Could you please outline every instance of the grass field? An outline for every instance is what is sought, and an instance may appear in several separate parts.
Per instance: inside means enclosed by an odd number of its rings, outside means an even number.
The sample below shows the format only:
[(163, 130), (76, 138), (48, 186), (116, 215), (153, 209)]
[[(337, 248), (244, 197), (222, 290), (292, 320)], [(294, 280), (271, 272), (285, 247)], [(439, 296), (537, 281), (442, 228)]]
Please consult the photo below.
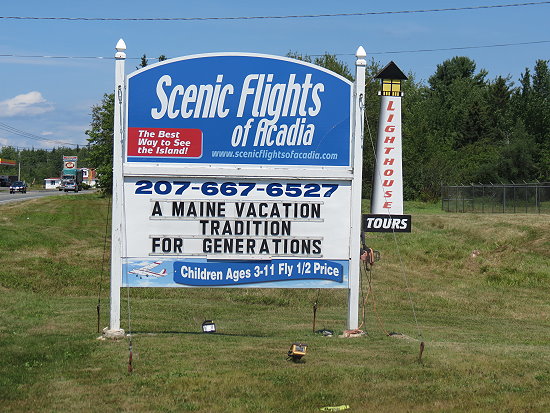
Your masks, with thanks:
[[(550, 217), (546, 215), (483, 215), (442, 213), (439, 205), (409, 204), (406, 211), (413, 215), (413, 233), (368, 235), (369, 246), (381, 251), (382, 259), (363, 280), (363, 292), (367, 291), (367, 278), (372, 278), (372, 289), (365, 307), (365, 337), (349, 340), (312, 334), (312, 308), (318, 290), (134, 289), (122, 293), (122, 327), (128, 330), (128, 307), (131, 312), (134, 373), (128, 373), (128, 341), (97, 341), (97, 303), (100, 296), (102, 328), (108, 325), (108, 254), (103, 265), (104, 240), (108, 201), (94, 194), (48, 198), (0, 206), (0, 410), (5, 411), (162, 411), (237, 412), (314, 412), (325, 406), (349, 405), (352, 412), (445, 411), (471, 411), (550, 412)], [(346, 327), (346, 294), (342, 290), (321, 290), (316, 326), (342, 332)], [(303, 341), (310, 345), (304, 363), (294, 364), (285, 357), (291, 342)], [(214, 319), (219, 333), (210, 335), (199, 332), (204, 319)], [(426, 343), (421, 363), (418, 359), (420, 340)], [(386, 336), (386, 332), (401, 332), (401, 338)]]

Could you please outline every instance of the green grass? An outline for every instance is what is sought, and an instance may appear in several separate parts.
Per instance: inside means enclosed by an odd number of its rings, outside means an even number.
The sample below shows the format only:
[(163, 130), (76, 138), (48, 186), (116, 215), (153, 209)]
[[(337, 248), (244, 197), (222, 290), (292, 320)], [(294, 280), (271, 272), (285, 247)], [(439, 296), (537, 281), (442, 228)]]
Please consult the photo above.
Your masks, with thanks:
[[(317, 296), (317, 290), (137, 289), (129, 290), (133, 339), (134, 373), (128, 374), (128, 341), (98, 341), (96, 308), (101, 287), (101, 327), (108, 325), (108, 262), (102, 263), (108, 200), (92, 194), (42, 199), (0, 206), (0, 306), (0, 400), (3, 411), (162, 411), (235, 412), (314, 412), (324, 406), (351, 405), (350, 411), (479, 411), (544, 412), (550, 410), (550, 348), (549, 344), (550, 284), (550, 226), (548, 217), (540, 215), (483, 215), (442, 213), (438, 204), (408, 204), (405, 209), (414, 216), (412, 234), (367, 234), (367, 242), (383, 255), (371, 273), (373, 290), (368, 297), (365, 328), (369, 335), (358, 339), (327, 338), (312, 334), (312, 306)], [(346, 294), (342, 290), (321, 290), (316, 327), (342, 331), (346, 324)], [(310, 346), (304, 363), (295, 364), (285, 360), (286, 352), (293, 341), (304, 341)], [(200, 334), (200, 325), (204, 319), (215, 319), (219, 334)], [(126, 290), (122, 291), (122, 327), (128, 330)], [(418, 363), (419, 339), (426, 343), (422, 363)], [(405, 339), (387, 337), (383, 331), (401, 332)], [(418, 322), (413, 317), (412, 301)]]

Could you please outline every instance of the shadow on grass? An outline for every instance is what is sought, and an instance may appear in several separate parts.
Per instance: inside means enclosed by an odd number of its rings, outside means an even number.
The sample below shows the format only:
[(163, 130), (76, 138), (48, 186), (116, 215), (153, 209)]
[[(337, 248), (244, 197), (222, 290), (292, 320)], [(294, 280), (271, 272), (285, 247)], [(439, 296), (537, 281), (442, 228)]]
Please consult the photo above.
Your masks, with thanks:
[(193, 335), (216, 336), (244, 337), (253, 338), (270, 338), (266, 335), (248, 334), (223, 333), (216, 332), (212, 333), (197, 332), (183, 331), (179, 331), (165, 330), (163, 331), (132, 331), (130, 335), (136, 335), (140, 334), (145, 335)]

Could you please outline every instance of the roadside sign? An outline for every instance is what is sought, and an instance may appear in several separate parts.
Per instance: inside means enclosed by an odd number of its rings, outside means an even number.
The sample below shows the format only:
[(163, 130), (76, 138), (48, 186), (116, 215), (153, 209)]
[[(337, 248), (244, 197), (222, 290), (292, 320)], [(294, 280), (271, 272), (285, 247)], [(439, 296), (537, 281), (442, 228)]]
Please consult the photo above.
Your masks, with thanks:
[(3, 158), (0, 158), (0, 165), (16, 166), (16, 161)]
[(210, 54), (178, 58), (147, 67), (128, 76), (128, 128), (126, 162), (178, 163), (218, 165), (222, 164), (269, 165), (350, 166), (350, 122), (351, 82), (323, 68), (287, 58), (253, 54)]
[[(132, 172), (124, 177), (126, 216), (125, 286), (192, 286), (325, 288), (348, 288), (350, 247), (351, 183), (351, 83), (338, 75), (311, 64), (281, 57), (250, 54), (217, 54), (178, 58), (137, 71), (128, 76), (127, 134), (124, 170)], [(164, 278), (139, 275), (139, 269), (158, 261), (158, 269), (166, 272)], [(301, 170), (309, 169), (308, 177), (300, 177)], [(204, 178), (205, 168), (213, 169)], [(277, 166), (277, 177), (270, 176)]]
[(203, 54), (166, 60), (124, 76), (125, 44), (121, 39), (117, 45), (115, 131), (114, 141), (111, 300), (111, 330), (118, 331), (120, 324), (120, 287), (342, 288), (350, 290), (348, 322), (351, 329), (358, 325), (360, 211), (362, 152), (362, 138), (357, 134), (362, 124), (365, 54), (362, 48), (358, 49), (356, 84), (322, 67), (285, 57), (246, 53)]

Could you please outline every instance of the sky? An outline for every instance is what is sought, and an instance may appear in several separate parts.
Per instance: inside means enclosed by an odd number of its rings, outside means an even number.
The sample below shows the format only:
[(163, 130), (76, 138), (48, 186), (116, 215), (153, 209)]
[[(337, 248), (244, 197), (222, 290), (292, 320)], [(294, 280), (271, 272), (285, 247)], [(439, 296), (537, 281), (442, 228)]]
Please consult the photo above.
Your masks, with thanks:
[(287, 16), (425, 10), (518, 4), (528, 2), (519, 0), (462, 0), (369, 2), (365, 1), (234, 1), (96, 0), (89, 2), (69, 0), (19, 0), (1, 3), (0, 12), (0, 146), (48, 149), (61, 146), (86, 145), (92, 107), (100, 102), (104, 94), (112, 92), (114, 87), (114, 56), (116, 42), (122, 37), (127, 45), (126, 74), (136, 70), (141, 55), (146, 54), (154, 63), (160, 54), (169, 58), (209, 52), (250, 52), (284, 56), (291, 51), (309, 55), (334, 54), (353, 69), (357, 47), (364, 46), (368, 56), (384, 65), (392, 60), (406, 73), (413, 73), (416, 80), (426, 82), (440, 63), (455, 56), (467, 56), (475, 61), (478, 69), (488, 70), (490, 79), (507, 75), (517, 85), (520, 74), (528, 67), (532, 69), (537, 59), (550, 60), (550, 36), (548, 22), (550, 2), (533, 1), (536, 5), (449, 11), (304, 18), (162, 21), (116, 21), (40, 19), (17, 19), (8, 17), (137, 18)]

